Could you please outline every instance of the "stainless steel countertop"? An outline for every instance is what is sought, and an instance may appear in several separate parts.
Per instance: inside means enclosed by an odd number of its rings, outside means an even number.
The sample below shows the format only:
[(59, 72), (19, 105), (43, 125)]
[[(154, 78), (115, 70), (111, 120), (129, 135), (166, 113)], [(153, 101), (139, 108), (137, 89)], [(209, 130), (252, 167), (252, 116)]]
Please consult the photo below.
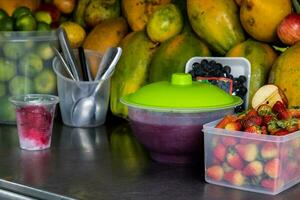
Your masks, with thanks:
[(300, 184), (278, 195), (273, 196), (231, 189), (205, 183), (203, 175), (203, 163), (186, 166), (175, 166), (162, 164), (152, 161), (145, 150), (141, 148), (131, 136), (130, 140), (123, 138), (117, 133), (129, 128), (127, 122), (123, 123), (118, 122), (95, 128), (85, 129), (67, 127), (56, 121), (53, 132), (52, 146), (49, 150), (39, 151), (26, 151), (19, 148), (16, 126), (2, 125), (0, 127), (0, 199), (94, 199), (120, 199), (124, 200), (145, 199), (170, 199), (174, 200), (179, 199), (229, 199), (233, 200), (248, 199), (272, 199), (276, 200), (289, 199), (297, 199), (300, 194)]

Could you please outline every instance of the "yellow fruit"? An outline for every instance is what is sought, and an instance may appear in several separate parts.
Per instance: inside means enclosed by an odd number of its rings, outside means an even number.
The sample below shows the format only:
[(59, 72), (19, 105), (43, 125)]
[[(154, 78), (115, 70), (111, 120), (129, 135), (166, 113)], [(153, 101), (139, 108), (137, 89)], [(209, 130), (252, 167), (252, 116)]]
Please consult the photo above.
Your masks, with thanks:
[(160, 5), (162, 5), (167, 4), (171, 2), (171, 0), (122, 0), (122, 7), (123, 13), (128, 22), (129, 25), (133, 31), (139, 31), (144, 29), (150, 17), (154, 11), (158, 9)]
[(280, 55), (276, 60), (271, 69), (269, 77), (269, 83), (272, 83), (280, 87), (288, 98), (289, 106), (300, 106), (300, 84), (299, 80), (300, 74), (300, 64), (299, 60), (300, 50), (300, 42), (296, 43), (296, 44), (289, 48)]
[(78, 24), (73, 22), (67, 21), (68, 22), (64, 22), (59, 26), (61, 27), (65, 30), (68, 38), (70, 42), (71, 47), (74, 48), (78, 48), (83, 42), (86, 36), (86, 33), (84, 29)]
[(53, 0), (53, 4), (63, 13), (68, 14), (72, 12), (74, 10), (76, 2), (75, 0)]
[(234, 47), (228, 52), (227, 52), (226, 56), (231, 57), (244, 57), (248, 59), (251, 64), (251, 74), (249, 94), (249, 102), (251, 102), (251, 100), (255, 92), (262, 86), (266, 83), (267, 83), (268, 74), (272, 65), (275, 60), (277, 56), (274, 49), (271, 48), (268, 44), (252, 40), (248, 40), (243, 42), (239, 44)]
[(241, 25), (239, 21), (238, 10), (237, 6), (233, 0), (216, 0), (212, 1), (202, 0), (187, 0), (187, 9), (188, 15), (192, 28), (201, 39), (208, 44), (210, 48), (219, 54), (223, 55), (230, 49), (237, 44), (245, 40), (245, 39)]
[(240, 19), (242, 24), (244, 28), (251, 36), (257, 40), (267, 42), (271, 42), (277, 40), (276, 29), (277, 27), (283, 19), (287, 15), (292, 12), (292, 5), (290, 0), (243, 0), (240, 9)]
[[(119, 42), (123, 39), (128, 32), (128, 26), (126, 21), (124, 18), (120, 17), (121, 18), (116, 18), (105, 20), (101, 22), (93, 28), (91, 32), (89, 33), (84, 41), (83, 46), (86, 49), (88, 49), (96, 51), (103, 55), (108, 48), (118, 46)], [(93, 66), (91, 70), (94, 77), (97, 72), (97, 69), (98, 65), (95, 65), (95, 69), (94, 70)]]
[(29, 8), (33, 11), (37, 9), (40, 3), (40, 0), (1, 0), (0, 3), (0, 8), (5, 10), (9, 15), (12, 15), (13, 11), (17, 8), (21, 6), (24, 6)]
[(157, 10), (156, 10), (150, 18), (147, 24), (146, 30), (148, 35), (152, 41), (157, 42), (162, 42), (178, 34), (182, 30), (183, 24), (183, 20), (181, 15), (181, 11), (173, 4), (166, 4), (168, 5), (163, 5)]

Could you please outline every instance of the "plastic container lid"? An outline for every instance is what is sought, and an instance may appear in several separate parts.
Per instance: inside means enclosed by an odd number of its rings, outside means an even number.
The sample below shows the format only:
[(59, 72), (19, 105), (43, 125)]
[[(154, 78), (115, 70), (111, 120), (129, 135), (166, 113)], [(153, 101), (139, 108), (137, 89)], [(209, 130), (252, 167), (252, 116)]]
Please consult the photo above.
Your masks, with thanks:
[(129, 106), (137, 108), (146, 109), (165, 111), (186, 111), (190, 112), (195, 111), (197, 112), (202, 111), (206, 111), (224, 109), (234, 107), (242, 104), (243, 102), (240, 97), (230, 95), (218, 87), (208, 83), (193, 82), (190, 74), (180, 73), (176, 73), (172, 75), (171, 82), (164, 81), (160, 82), (153, 83), (145, 86), (141, 88), (137, 91), (122, 98), (121, 97), (121, 102)]

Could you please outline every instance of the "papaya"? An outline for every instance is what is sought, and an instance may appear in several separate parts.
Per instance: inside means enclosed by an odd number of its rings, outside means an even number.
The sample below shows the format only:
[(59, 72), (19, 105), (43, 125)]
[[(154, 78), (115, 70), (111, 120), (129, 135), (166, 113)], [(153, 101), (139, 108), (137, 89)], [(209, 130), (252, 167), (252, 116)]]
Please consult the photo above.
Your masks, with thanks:
[(128, 25), (126, 21), (123, 17), (120, 17), (116, 18), (105, 20), (96, 25), (87, 36), (84, 41), (83, 46), (86, 49), (90, 49), (98, 52), (102, 54), (104, 54), (106, 50), (110, 47), (116, 47), (125, 36), (128, 32)]
[(127, 20), (130, 27), (133, 31), (139, 31), (144, 30), (147, 23), (150, 17), (154, 11), (158, 9), (160, 5), (162, 5), (167, 4), (171, 2), (171, 0), (122, 0), (122, 5), (121, 3), (123, 14)]
[(40, 4), (40, 0), (1, 0), (0, 3), (0, 9), (2, 9), (4, 10), (11, 16), (13, 12), (16, 8), (21, 6), (25, 6), (29, 8), (33, 11), (37, 9), (38, 8)]
[(191, 25), (193, 29), (196, 33), (204, 42), (208, 43), (210, 48), (217, 53), (221, 55), (225, 55), (227, 51), (237, 44), (245, 40), (245, 38), (239, 19), (238, 12), (238, 8), (234, 0), (216, 0), (212, 1), (202, 0), (187, 0), (187, 9), (188, 15)]
[(120, 102), (120, 98), (137, 90), (147, 82), (148, 75), (148, 71), (153, 54), (156, 49), (157, 44), (151, 41), (147, 36), (145, 31), (139, 31), (137, 32), (132, 32), (125, 36), (125, 38), (121, 41), (120, 45), (123, 51), (114, 73), (111, 79), (110, 100), (110, 108), (113, 114), (127, 119), (128, 115), (128, 108)]
[(292, 5), (290, 0), (243, 0), (240, 9), (240, 18), (242, 25), (247, 33), (251, 36), (257, 40), (265, 42), (273, 42), (277, 40), (276, 29), (285, 16), (292, 12)]
[(269, 83), (272, 83), (280, 87), (288, 98), (289, 106), (290, 107), (296, 106), (300, 106), (300, 84), (299, 80), (300, 74), (300, 64), (299, 60), (300, 50), (300, 42), (299, 42), (294, 45), (286, 50), (282, 53), (280, 55), (276, 60), (272, 66), (269, 77)]
[(264, 43), (250, 39), (247, 40), (233, 47), (226, 55), (228, 57), (243, 57), (249, 60), (249, 61), (251, 65), (251, 73), (249, 93), (249, 102), (251, 102), (251, 100), (255, 92), (262, 86), (268, 82), (268, 75), (271, 68), (277, 56), (276, 52), (275, 51), (271, 46), (266, 43)]
[(149, 75), (149, 81), (152, 82), (170, 80), (172, 74), (178, 72), (184, 72), (186, 63), (191, 57), (198, 56), (210, 56), (210, 52), (207, 46), (191, 32), (185, 32), (172, 38), (162, 43), (155, 52), (151, 61)]
[(119, 17), (121, 13), (120, 2), (120, 0), (90, 0), (90, 1), (86, 7), (85, 9), (85, 13), (84, 17), (85, 21), (88, 26), (93, 27), (99, 23), (100, 22), (106, 19), (110, 19), (112, 18)]

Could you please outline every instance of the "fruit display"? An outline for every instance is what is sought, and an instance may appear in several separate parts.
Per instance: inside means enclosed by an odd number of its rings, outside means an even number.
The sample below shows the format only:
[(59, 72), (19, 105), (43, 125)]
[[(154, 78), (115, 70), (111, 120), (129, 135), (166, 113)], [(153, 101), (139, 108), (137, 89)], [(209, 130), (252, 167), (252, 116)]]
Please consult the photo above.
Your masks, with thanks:
[(0, 108), (0, 123), (15, 123), (16, 116), (15, 116), (14, 108), (9, 103), (8, 98), (13, 95), (32, 93), (52, 94), (56, 94), (56, 78), (54, 73), (51, 68), (52, 64), (52, 59), (54, 56), (52, 45), (57, 46), (57, 40), (55, 32), (6, 32), (0, 33), (0, 41), (2, 45), (0, 49), (0, 101), (2, 102)]

